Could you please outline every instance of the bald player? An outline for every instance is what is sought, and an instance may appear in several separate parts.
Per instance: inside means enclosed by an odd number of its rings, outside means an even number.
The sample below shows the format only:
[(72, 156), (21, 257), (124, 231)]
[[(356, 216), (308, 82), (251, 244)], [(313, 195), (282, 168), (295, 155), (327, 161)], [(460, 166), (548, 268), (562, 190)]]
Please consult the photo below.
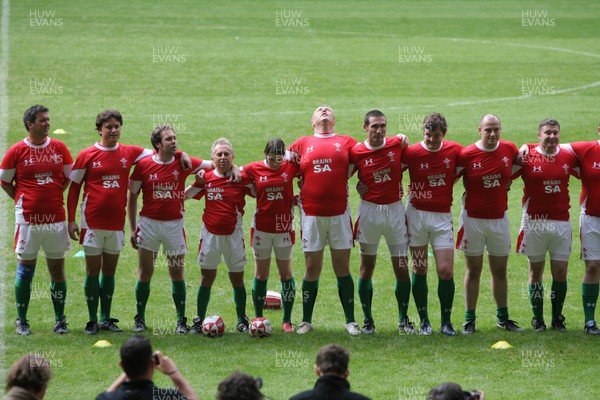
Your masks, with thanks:
[(461, 151), (457, 164), (458, 170), (463, 176), (465, 190), (456, 247), (464, 252), (466, 261), (466, 272), (464, 282), (465, 303), (466, 311), (462, 334), (471, 334), (475, 332), (476, 310), (483, 264), (483, 252), (487, 250), (491, 276), (493, 297), (496, 303), (497, 327), (509, 331), (523, 331), (516, 322), (509, 318), (508, 303), (507, 261), (510, 249), (509, 221), (506, 212), (508, 204), (508, 191), (511, 181), (511, 168), (518, 151), (514, 144), (500, 139), (502, 129), (500, 119), (494, 114), (485, 114), (480, 121), (479, 131), (480, 140)]

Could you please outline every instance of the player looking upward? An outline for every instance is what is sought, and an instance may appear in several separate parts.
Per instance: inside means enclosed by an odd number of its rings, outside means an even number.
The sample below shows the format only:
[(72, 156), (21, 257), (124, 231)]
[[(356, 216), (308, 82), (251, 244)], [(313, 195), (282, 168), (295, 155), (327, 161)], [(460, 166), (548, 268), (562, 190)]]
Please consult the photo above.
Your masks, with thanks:
[(323, 263), (324, 247), (329, 244), (332, 266), (337, 280), (338, 292), (346, 320), (346, 329), (350, 335), (360, 335), (360, 328), (354, 318), (354, 285), (350, 270), (349, 261), (353, 240), (351, 214), (349, 209), (347, 183), (349, 175), (349, 160), (350, 150), (357, 141), (351, 137), (335, 134), (335, 116), (330, 106), (319, 106), (312, 115), (313, 135), (302, 137), (294, 142), (289, 148), (289, 156), (299, 166), (303, 184), (300, 192), (301, 228), (302, 249), (305, 256), (306, 267), (302, 285), (303, 313), (302, 321), (298, 326), (297, 333), (306, 334), (312, 330), (312, 319)]

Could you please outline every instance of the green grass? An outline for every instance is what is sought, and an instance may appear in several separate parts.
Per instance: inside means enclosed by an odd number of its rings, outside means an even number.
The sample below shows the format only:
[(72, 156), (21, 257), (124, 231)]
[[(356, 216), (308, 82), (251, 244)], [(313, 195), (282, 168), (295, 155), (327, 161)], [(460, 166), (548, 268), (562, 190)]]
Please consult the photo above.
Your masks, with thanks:
[[(562, 142), (596, 139), (600, 87), (580, 88), (598, 81), (600, 50), (598, 19), (600, 6), (597, 2), (443, 1), (316, 2), (234, 1), (207, 3), (190, 0), (168, 3), (139, 1), (102, 3), (89, 1), (10, 2), (9, 117), (8, 145), (23, 138), (22, 111), (38, 102), (51, 108), (52, 129), (64, 128), (69, 134), (62, 136), (74, 155), (95, 141), (94, 122), (97, 112), (108, 107), (122, 111), (125, 121), (121, 142), (149, 146), (149, 134), (156, 122), (173, 122), (178, 132), (179, 146), (191, 154), (208, 159), (211, 142), (222, 135), (233, 141), (239, 166), (261, 158), (266, 140), (281, 136), (288, 144), (301, 135), (311, 134), (310, 116), (318, 104), (330, 104), (337, 114), (337, 131), (363, 140), (362, 117), (369, 109), (378, 108), (388, 115), (388, 134), (407, 133), (413, 143), (420, 139), (419, 119), (433, 110), (444, 113), (449, 123), (448, 138), (466, 145), (476, 141), (479, 116), (491, 111), (502, 118), (505, 139), (520, 143), (534, 141), (538, 121), (551, 115), (562, 123)], [(544, 398), (582, 398), (597, 395), (597, 369), (590, 355), (600, 347), (596, 338), (584, 336), (580, 291), (583, 264), (578, 256), (579, 242), (575, 234), (565, 312), (570, 333), (535, 334), (529, 327), (531, 312), (526, 295), (527, 261), (512, 253), (509, 260), (510, 316), (529, 329), (520, 335), (496, 331), (489, 270), (484, 270), (478, 309), (478, 333), (471, 337), (446, 338), (438, 333), (439, 317), (436, 274), (429, 274), (429, 307), (436, 334), (430, 337), (400, 337), (397, 333), (393, 277), (386, 247), (382, 245), (374, 279), (376, 336), (351, 338), (343, 331), (343, 316), (330, 263), (326, 257), (314, 319), (315, 332), (305, 336), (282, 334), (279, 312), (268, 312), (276, 333), (263, 341), (234, 333), (234, 309), (231, 289), (223, 265), (219, 271), (208, 312), (223, 315), (227, 326), (226, 336), (216, 339), (152, 334), (152, 327), (163, 331), (176, 325), (165, 263), (158, 264), (146, 317), (154, 346), (172, 357), (202, 398), (213, 398), (218, 382), (236, 369), (264, 378), (264, 393), (280, 400), (314, 385), (313, 362), (318, 348), (333, 341), (348, 347), (352, 353), (350, 381), (354, 389), (377, 399), (422, 399), (431, 387), (443, 381), (458, 381), (465, 389), (482, 388), (491, 399), (524, 398), (537, 394)], [(60, 338), (52, 333), (53, 317), (44, 262), (40, 260), (29, 314), (34, 334), (27, 339), (14, 335), (13, 283), (16, 257), (11, 253), (13, 216), (4, 221), (2, 255), (7, 261), (4, 286), (5, 322), (2, 364), (5, 370), (18, 357), (31, 350), (49, 356), (54, 374), (46, 399), (93, 398), (118, 376), (118, 350), (132, 328), (135, 307), (133, 296), (137, 259), (130, 246), (123, 251), (119, 265), (113, 312), (126, 334), (83, 335), (87, 314), (83, 293), (84, 261), (73, 256), (79, 249), (76, 244), (67, 257), (69, 334)], [(190, 250), (187, 269), (188, 317), (194, 317), (199, 271), (195, 261), (203, 205), (193, 201), (187, 205), (186, 225)], [(456, 291), (453, 321), (457, 327), (463, 322), (464, 257), (457, 252), (455, 267)], [(512, 238), (515, 243), (521, 212), (522, 183), (516, 180), (509, 196)], [(546, 10), (555, 27), (522, 27), (522, 10)], [(276, 10), (295, 10), (309, 26), (276, 27)], [(32, 27), (29, 14), (38, 10), (50, 10), (61, 27)], [(571, 199), (574, 232), (578, 231), (580, 183), (572, 182)], [(277, 79), (300, 79), (294, 87), (303, 94), (277, 95)], [(301, 283), (304, 260), (298, 247), (294, 254), (294, 277)], [(524, 90), (547, 90), (556, 94), (521, 97), (528, 78), (540, 83)], [(400, 52), (430, 56), (430, 62), (400, 62)], [(491, 350), (491, 344), (506, 339), (515, 347), (509, 350)], [(457, 222), (462, 188), (460, 182), (455, 191), (454, 217)], [(245, 226), (247, 233), (255, 201), (247, 200)], [(113, 347), (98, 350), (91, 345), (101, 338), (113, 342)], [(168, 48), (174, 62), (152, 62)], [(352, 209), (358, 209), (354, 178), (350, 181)], [(353, 277), (358, 277), (358, 249), (351, 257)], [(246, 279), (249, 292), (253, 262), (248, 262)], [(295, 305), (293, 321), (301, 320), (301, 304)], [(167, 378), (157, 373), (156, 383), (169, 387)], [(278, 279), (274, 270), (268, 287), (275, 290)], [(411, 300), (410, 317), (418, 318)], [(34, 83), (54, 80), (45, 88)], [(2, 204), (12, 215), (12, 204)], [(56, 94), (35, 94), (46, 89)], [(357, 305), (356, 319), (363, 320)], [(248, 314), (253, 312), (248, 296)]]

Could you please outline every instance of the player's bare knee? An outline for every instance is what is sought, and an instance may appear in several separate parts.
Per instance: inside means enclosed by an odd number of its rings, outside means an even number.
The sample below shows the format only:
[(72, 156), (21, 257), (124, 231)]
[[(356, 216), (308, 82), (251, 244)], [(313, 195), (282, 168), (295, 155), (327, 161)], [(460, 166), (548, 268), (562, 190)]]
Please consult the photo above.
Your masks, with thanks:
[(282, 281), (286, 281), (290, 280), (293, 276), (291, 269), (287, 269), (289, 270), (280, 270), (280, 278)]
[(256, 271), (255, 273), (255, 277), (257, 280), (264, 281), (268, 279), (269, 275), (269, 273), (268, 272)]
[(201, 274), (200, 285), (203, 287), (212, 287), (213, 283), (216, 278), (216, 269), (214, 270), (207, 269), (203, 269), (201, 270)]
[(410, 277), (409, 273), (408, 268), (402, 268), (402, 266), (398, 267), (400, 268), (394, 268), (394, 272), (396, 277), (396, 280), (402, 282), (406, 282), (410, 281)]
[(229, 275), (230, 281), (233, 287), (235, 288), (244, 286), (243, 273), (244, 272), (230, 272)]
[(465, 279), (472, 280), (480, 280), (482, 271), (482, 269), (474, 268), (467, 268), (465, 272)]
[(439, 279), (444, 280), (448, 280), (452, 279), (453, 275), (453, 268), (452, 264), (447, 266), (440, 266), (437, 270), (437, 272)]
[(552, 276), (554, 281), (561, 282), (565, 282), (567, 278), (567, 269), (565, 268), (564, 270), (560, 269), (562, 270), (553, 271)]

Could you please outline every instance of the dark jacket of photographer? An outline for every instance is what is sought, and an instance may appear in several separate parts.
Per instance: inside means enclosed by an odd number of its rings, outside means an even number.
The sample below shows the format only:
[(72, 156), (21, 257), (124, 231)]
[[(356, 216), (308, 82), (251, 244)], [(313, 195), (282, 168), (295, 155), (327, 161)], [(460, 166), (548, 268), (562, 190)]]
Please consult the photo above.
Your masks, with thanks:
[(335, 375), (323, 375), (316, 382), (314, 389), (302, 392), (290, 398), (290, 400), (307, 400), (311, 399), (318, 400), (327, 400), (331, 399), (342, 400), (370, 400), (369, 398), (360, 394), (350, 391), (350, 385), (346, 379)]

